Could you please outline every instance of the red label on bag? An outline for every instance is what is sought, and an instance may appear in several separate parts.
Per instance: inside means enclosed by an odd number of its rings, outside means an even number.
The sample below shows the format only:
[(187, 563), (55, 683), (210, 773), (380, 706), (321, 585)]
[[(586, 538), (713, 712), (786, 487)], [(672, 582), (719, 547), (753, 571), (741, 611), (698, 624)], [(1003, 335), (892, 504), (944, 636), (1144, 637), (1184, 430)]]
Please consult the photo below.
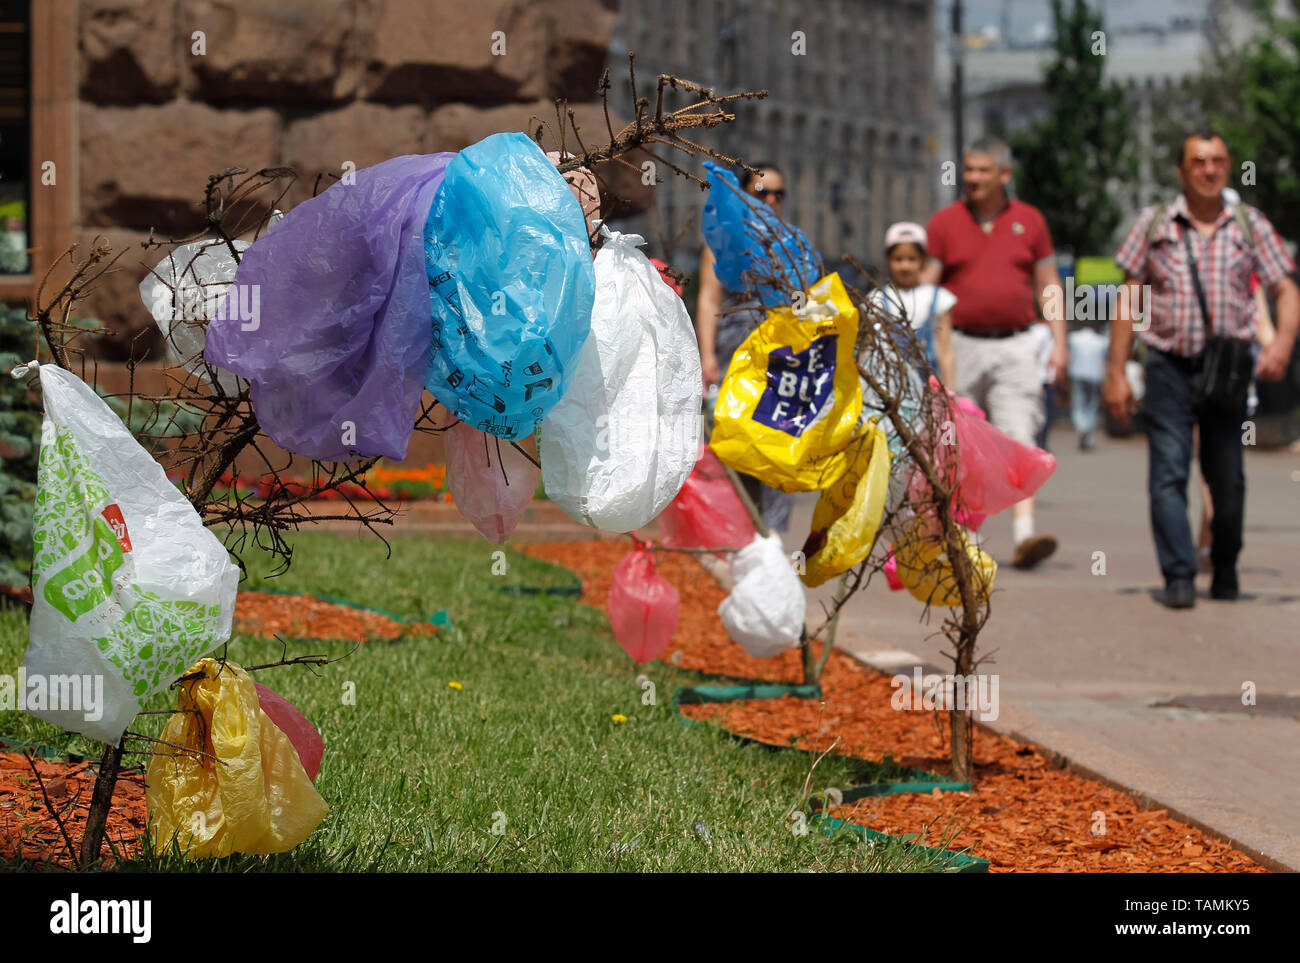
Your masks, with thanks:
[(125, 522), (119, 506), (115, 503), (105, 507), (101, 514), (114, 533), (124, 553), (131, 551), (131, 543)]

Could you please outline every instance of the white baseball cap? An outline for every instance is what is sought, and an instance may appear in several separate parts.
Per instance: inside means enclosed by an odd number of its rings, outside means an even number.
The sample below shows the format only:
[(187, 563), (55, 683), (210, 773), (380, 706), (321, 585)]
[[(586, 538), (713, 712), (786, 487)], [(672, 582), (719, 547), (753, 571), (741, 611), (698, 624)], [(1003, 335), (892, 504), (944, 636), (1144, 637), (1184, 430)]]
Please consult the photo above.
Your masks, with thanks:
[(884, 247), (887, 251), (897, 244), (904, 243), (914, 243), (918, 245), (924, 250), (926, 246), (927, 236), (924, 227), (914, 222), (897, 222), (890, 226), (885, 233)]

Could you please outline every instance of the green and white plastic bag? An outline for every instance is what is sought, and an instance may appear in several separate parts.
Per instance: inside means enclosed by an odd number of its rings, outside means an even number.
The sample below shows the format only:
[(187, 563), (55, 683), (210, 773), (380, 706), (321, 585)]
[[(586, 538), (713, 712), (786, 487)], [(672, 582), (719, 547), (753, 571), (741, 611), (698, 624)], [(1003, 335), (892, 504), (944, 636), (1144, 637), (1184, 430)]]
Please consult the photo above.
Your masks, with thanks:
[[(203, 526), (198, 514), (107, 405), (75, 375), (52, 364), (39, 367), (45, 407), (34, 520), (33, 605), (25, 664), (28, 712), (61, 727), (108, 743), (117, 741), (148, 698), (172, 684), (192, 664), (230, 636), (239, 573), (221, 542)], [(87, 686), (102, 693), (102, 700), (88, 698)], [(45, 699), (33, 698), (44, 680)], [(68, 697), (80, 688), (80, 705)]]

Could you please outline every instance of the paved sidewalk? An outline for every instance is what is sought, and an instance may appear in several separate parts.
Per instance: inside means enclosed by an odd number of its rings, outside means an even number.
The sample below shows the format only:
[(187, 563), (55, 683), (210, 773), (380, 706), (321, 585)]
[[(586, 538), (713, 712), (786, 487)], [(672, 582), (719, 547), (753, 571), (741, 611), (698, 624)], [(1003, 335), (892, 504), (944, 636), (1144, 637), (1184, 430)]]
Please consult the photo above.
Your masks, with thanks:
[[(1300, 456), (1283, 452), (1248, 451), (1246, 545), (1241, 562), (1242, 600), (1229, 604), (1208, 599), (1208, 575), (1197, 579), (1201, 596), (1194, 610), (1171, 611), (1156, 603), (1151, 595), (1161, 584), (1147, 518), (1145, 441), (1102, 438), (1094, 452), (1079, 453), (1073, 432), (1063, 425), (1051, 437), (1061, 465), (1038, 499), (1038, 530), (1060, 538), (1058, 554), (1031, 573), (1011, 569), (1010, 512), (985, 523), (986, 547), (1000, 563), (989, 623), (980, 639), (979, 652), (994, 657), (981, 668), (1000, 675), (1001, 714), (994, 727), (1057, 751), (1076, 764), (1225, 834), (1249, 853), (1300, 869), (1300, 673)], [(881, 577), (851, 602), (841, 618), (837, 645), (870, 661), (923, 662), (951, 671), (946, 641), (936, 636), (943, 613), (935, 610), (929, 626), (919, 624), (922, 607), (905, 592), (891, 593)], [(786, 546), (797, 550), (807, 532), (815, 496), (799, 495)], [(830, 599), (833, 581), (811, 594), (809, 624), (821, 622), (815, 599)], [(1249, 682), (1255, 685), (1257, 706), (1250, 711), (1241, 705), (1242, 687)], [(1092, 575), (1096, 551), (1105, 553), (1105, 575)], [(1193, 513), (1200, 510), (1193, 486)]]

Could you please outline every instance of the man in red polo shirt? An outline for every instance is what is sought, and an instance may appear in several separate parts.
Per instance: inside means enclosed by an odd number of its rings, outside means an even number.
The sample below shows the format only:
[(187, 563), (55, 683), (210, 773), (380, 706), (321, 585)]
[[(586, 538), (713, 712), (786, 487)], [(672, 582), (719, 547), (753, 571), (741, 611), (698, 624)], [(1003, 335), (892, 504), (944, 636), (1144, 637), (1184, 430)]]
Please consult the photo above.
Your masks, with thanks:
[[(982, 138), (967, 150), (964, 157), (965, 198), (938, 211), (927, 226), (929, 258), (922, 282), (941, 284), (954, 293), (958, 301), (950, 313), (955, 374), (948, 388), (970, 398), (987, 411), (991, 422), (1008, 436), (1027, 445), (1034, 445), (1044, 417), (1044, 402), (1036, 339), (1030, 329), (1040, 316), (1039, 305), (1052, 285), (1059, 285), (1050, 233), (1039, 210), (1006, 195), (1012, 171), (1010, 149), (1000, 141)], [(1014, 567), (1031, 568), (1054, 553), (1058, 542), (1052, 535), (1035, 534), (1032, 497), (1013, 506)], [(1054, 341), (1049, 363), (1053, 379), (1063, 379), (1067, 363), (1066, 323), (1063, 316), (1050, 320)]]

